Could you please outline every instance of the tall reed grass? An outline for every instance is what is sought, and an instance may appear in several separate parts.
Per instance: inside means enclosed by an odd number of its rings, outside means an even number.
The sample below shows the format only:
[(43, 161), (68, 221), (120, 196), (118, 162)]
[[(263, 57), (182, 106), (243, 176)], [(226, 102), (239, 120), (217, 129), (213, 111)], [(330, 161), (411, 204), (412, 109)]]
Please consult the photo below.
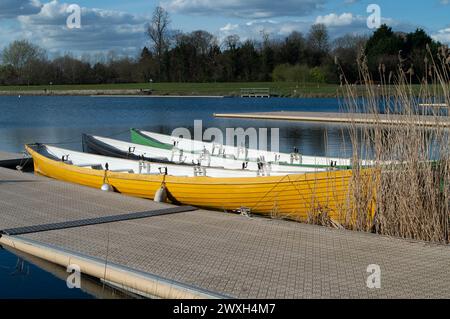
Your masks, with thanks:
[[(449, 111), (434, 107), (423, 107), (419, 104), (430, 104), (441, 103), (450, 105), (450, 51), (448, 47), (441, 47), (438, 56), (433, 56), (428, 48), (424, 63), (428, 74), (420, 80), (420, 91), (413, 90), (414, 68), (399, 56), (399, 63), (397, 71), (386, 74), (385, 66), (380, 63), (379, 72), (382, 82), (374, 84), (365, 55), (361, 54), (358, 60), (361, 83), (365, 86), (364, 95), (345, 79), (345, 74), (341, 75), (341, 90), (345, 97), (343, 103), (344, 109), (352, 114), (362, 112), (375, 119), (373, 125), (361, 125), (353, 122), (346, 127), (350, 136), (354, 164), (349, 196), (351, 207), (344, 212), (346, 222), (343, 226), (350, 229), (375, 232), (380, 234), (440, 243), (449, 243), (450, 155), (449, 127), (450, 120)], [(362, 161), (368, 158), (373, 159), (372, 168), (363, 167)], [(381, 117), (390, 119), (396, 123), (387, 125), (381, 121)], [(423, 122), (432, 120), (432, 125), (424, 126)], [(374, 214), (366, 214), (372, 210)]]

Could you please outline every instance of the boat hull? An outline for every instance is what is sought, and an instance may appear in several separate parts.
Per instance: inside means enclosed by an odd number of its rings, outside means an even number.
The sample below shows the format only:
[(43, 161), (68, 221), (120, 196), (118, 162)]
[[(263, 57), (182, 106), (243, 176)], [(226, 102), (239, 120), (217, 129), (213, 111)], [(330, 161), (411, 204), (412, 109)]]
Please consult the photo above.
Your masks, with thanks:
[(131, 139), (133, 143), (138, 144), (169, 150), (173, 150), (173, 145), (162, 143), (158, 141), (147, 136), (142, 135), (140, 132), (134, 129), (130, 130), (131, 135)]
[(281, 165), (272, 163), (269, 165), (264, 165), (261, 170), (257, 162), (249, 162), (221, 157), (197, 154), (182, 151), (176, 152), (144, 145), (132, 143), (101, 137), (83, 134), (83, 150), (90, 153), (119, 158), (137, 160), (156, 161), (161, 163), (190, 165), (191, 166), (197, 163), (203, 167), (207, 167), (231, 170), (245, 172), (256, 172), (260, 171), (266, 175), (279, 175), (309, 173), (314, 172), (325, 171), (325, 168), (321, 167), (296, 165)]
[(300, 167), (326, 168), (333, 167), (341, 169), (352, 169), (351, 159), (339, 158), (333, 158), (310, 156), (306, 156), (296, 153), (291, 154), (243, 148), (238, 148), (233, 146), (216, 144), (210, 142), (206, 142), (174, 137), (157, 133), (141, 131), (136, 129), (131, 129), (131, 138), (133, 143), (165, 149), (171, 149), (174, 147), (169, 143), (176, 143), (178, 148), (187, 152), (200, 153), (205, 149), (214, 156), (220, 157), (218, 148), (222, 147), (226, 154), (233, 157), (237, 160), (248, 161), (258, 161), (258, 158), (262, 157), (268, 162), (279, 164), (287, 168)]
[(143, 156), (137, 155), (132, 152), (126, 152), (97, 140), (91, 136), (83, 133), (82, 138), (83, 151), (89, 153), (96, 154), (104, 156), (115, 157), (125, 159), (135, 160), (139, 160), (156, 161), (160, 163), (172, 163), (167, 158), (157, 157), (159, 158), (153, 157)]
[(98, 170), (71, 165), (45, 156), (36, 151), (34, 147), (26, 146), (27, 150), (34, 160), (35, 173), (62, 181), (78, 184), (98, 189), (106, 182), (113, 187), (115, 191), (127, 195), (144, 198), (153, 199), (157, 191), (164, 184), (168, 191), (170, 200), (174, 203), (225, 211), (233, 211), (246, 207), (253, 213), (263, 214), (297, 220), (305, 220), (320, 214), (325, 214), (336, 221), (344, 221), (352, 204), (349, 200), (350, 182), (352, 175), (351, 170), (268, 177), (224, 178), (198, 177), (184, 177), (122, 173)]

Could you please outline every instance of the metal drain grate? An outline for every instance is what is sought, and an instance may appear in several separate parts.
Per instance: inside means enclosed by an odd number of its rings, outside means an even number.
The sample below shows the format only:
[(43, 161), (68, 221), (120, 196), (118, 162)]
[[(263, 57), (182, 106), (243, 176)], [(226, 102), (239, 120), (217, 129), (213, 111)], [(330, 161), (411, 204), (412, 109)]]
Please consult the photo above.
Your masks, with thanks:
[(188, 212), (197, 210), (197, 208), (190, 206), (181, 206), (172, 208), (142, 212), (126, 214), (109, 216), (87, 219), (39, 225), (15, 228), (1, 230), (0, 234), (12, 236), (57, 230), (103, 224), (117, 222), (134, 220), (158, 216)]

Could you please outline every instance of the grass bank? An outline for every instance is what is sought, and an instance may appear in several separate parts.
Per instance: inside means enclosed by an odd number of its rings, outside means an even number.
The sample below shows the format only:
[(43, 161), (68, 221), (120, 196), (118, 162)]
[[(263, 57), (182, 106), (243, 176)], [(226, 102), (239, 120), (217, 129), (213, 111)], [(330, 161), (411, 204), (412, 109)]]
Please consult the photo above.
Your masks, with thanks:
[[(337, 97), (343, 95), (339, 85), (333, 84), (300, 83), (290, 82), (234, 82), (232, 83), (155, 83), (151, 84), (147, 83), (119, 84), (83, 85), (56, 85), (34, 86), (0, 86), (0, 95), (77, 95), (138, 95), (187, 96), (240, 96), (241, 88), (269, 88), (272, 95), (283, 97)], [(363, 93), (365, 87), (356, 87), (356, 90)]]

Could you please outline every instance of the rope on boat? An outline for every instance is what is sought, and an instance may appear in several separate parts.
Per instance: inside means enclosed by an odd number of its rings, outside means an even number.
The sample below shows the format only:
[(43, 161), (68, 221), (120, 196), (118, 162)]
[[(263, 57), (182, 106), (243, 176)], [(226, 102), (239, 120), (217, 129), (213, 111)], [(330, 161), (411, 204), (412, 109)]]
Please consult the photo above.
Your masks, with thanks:
[(32, 157), (25, 151), (23, 152), (23, 156), (21, 160), (19, 165), (17, 166), (16, 167), (17, 171), (22, 172), (23, 170), (26, 166), (31, 159), (32, 161)]
[(278, 181), (270, 190), (265, 193), (255, 205), (253, 208), (254, 209), (259, 206), (262, 201), (267, 198), (269, 194), (281, 184), (287, 178), (289, 178), (289, 175), (286, 175)]

